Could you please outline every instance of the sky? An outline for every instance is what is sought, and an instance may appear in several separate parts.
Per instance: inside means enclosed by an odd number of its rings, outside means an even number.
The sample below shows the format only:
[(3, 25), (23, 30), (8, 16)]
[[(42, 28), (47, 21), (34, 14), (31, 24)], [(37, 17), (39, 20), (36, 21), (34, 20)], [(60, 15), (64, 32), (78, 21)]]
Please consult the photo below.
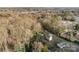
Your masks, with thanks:
[(79, 7), (79, 0), (0, 0), (0, 7)]

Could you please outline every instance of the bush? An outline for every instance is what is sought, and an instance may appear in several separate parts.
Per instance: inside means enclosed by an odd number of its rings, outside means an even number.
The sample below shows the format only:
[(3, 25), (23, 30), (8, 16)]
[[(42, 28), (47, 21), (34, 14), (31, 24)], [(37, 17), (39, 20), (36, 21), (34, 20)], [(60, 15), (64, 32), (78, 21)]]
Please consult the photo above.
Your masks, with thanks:
[(79, 32), (79, 22), (77, 25), (77, 29)]
[(71, 21), (74, 14), (70, 11), (66, 11), (65, 10), (64, 15), (65, 20), (67, 20)]
[(48, 46), (46, 45), (42, 48), (42, 52), (48, 52)]

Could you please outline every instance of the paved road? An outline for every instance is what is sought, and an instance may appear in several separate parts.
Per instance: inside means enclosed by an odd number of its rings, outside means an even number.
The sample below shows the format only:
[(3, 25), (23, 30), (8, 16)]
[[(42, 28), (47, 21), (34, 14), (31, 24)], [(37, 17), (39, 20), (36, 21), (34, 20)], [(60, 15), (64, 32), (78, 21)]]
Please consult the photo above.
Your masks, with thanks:
[[(57, 36), (56, 35), (52, 34), (53, 35), (53, 38), (52, 41), (47, 41), (47, 40), (44, 40), (44, 42), (46, 42), (49, 48), (49, 51), (55, 52), (54, 51), (60, 51), (61, 50), (62, 51), (62, 49), (64, 49), (64, 51), (67, 51), (68, 52), (69, 51), (69, 52), (79, 52), (79, 43), (78, 42), (71, 42), (71, 41), (68, 41), (64, 39)], [(58, 43), (60, 46), (58, 46)], [(61, 48), (62, 46), (63, 48)], [(63, 46), (64, 46), (64, 47)]]

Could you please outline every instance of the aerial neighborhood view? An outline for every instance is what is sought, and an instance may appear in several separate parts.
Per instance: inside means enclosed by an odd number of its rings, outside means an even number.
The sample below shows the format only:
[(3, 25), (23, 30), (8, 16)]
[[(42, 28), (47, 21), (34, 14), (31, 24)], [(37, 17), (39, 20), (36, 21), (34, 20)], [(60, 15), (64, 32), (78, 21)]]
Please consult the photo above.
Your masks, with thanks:
[(65, 8), (63, 7), (64, 8), (59, 7), (61, 8), (50, 7), (52, 8), (46, 7), (18, 7), (16, 8), (0, 8), (0, 52), (79, 52), (79, 8)]

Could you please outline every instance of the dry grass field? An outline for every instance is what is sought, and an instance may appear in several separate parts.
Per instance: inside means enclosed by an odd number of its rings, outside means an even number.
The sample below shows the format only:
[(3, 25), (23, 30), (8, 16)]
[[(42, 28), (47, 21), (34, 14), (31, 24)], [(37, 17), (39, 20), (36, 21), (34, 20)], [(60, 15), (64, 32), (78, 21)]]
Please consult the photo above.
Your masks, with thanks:
[[(47, 9), (43, 8), (44, 9), (40, 8), (1, 8), (0, 11), (0, 52), (41, 52), (58, 51), (79, 51), (79, 47), (78, 43), (77, 45), (73, 43), (74, 41), (79, 42), (79, 37), (78, 39), (79, 33), (78, 33), (79, 31), (79, 14), (78, 10), (69, 9), (67, 10), (63, 10), (57, 9), (55, 10), (51, 8), (45, 8)], [(70, 42), (72, 44), (71, 47), (66, 47), (68, 45), (65, 44), (65, 48), (67, 49), (61, 49), (63, 46), (62, 42), (67, 42), (67, 44)], [(73, 47), (75, 48), (70, 48)], [(60, 43), (62, 44), (59, 44)], [(75, 50), (76, 49), (78, 50)]]

